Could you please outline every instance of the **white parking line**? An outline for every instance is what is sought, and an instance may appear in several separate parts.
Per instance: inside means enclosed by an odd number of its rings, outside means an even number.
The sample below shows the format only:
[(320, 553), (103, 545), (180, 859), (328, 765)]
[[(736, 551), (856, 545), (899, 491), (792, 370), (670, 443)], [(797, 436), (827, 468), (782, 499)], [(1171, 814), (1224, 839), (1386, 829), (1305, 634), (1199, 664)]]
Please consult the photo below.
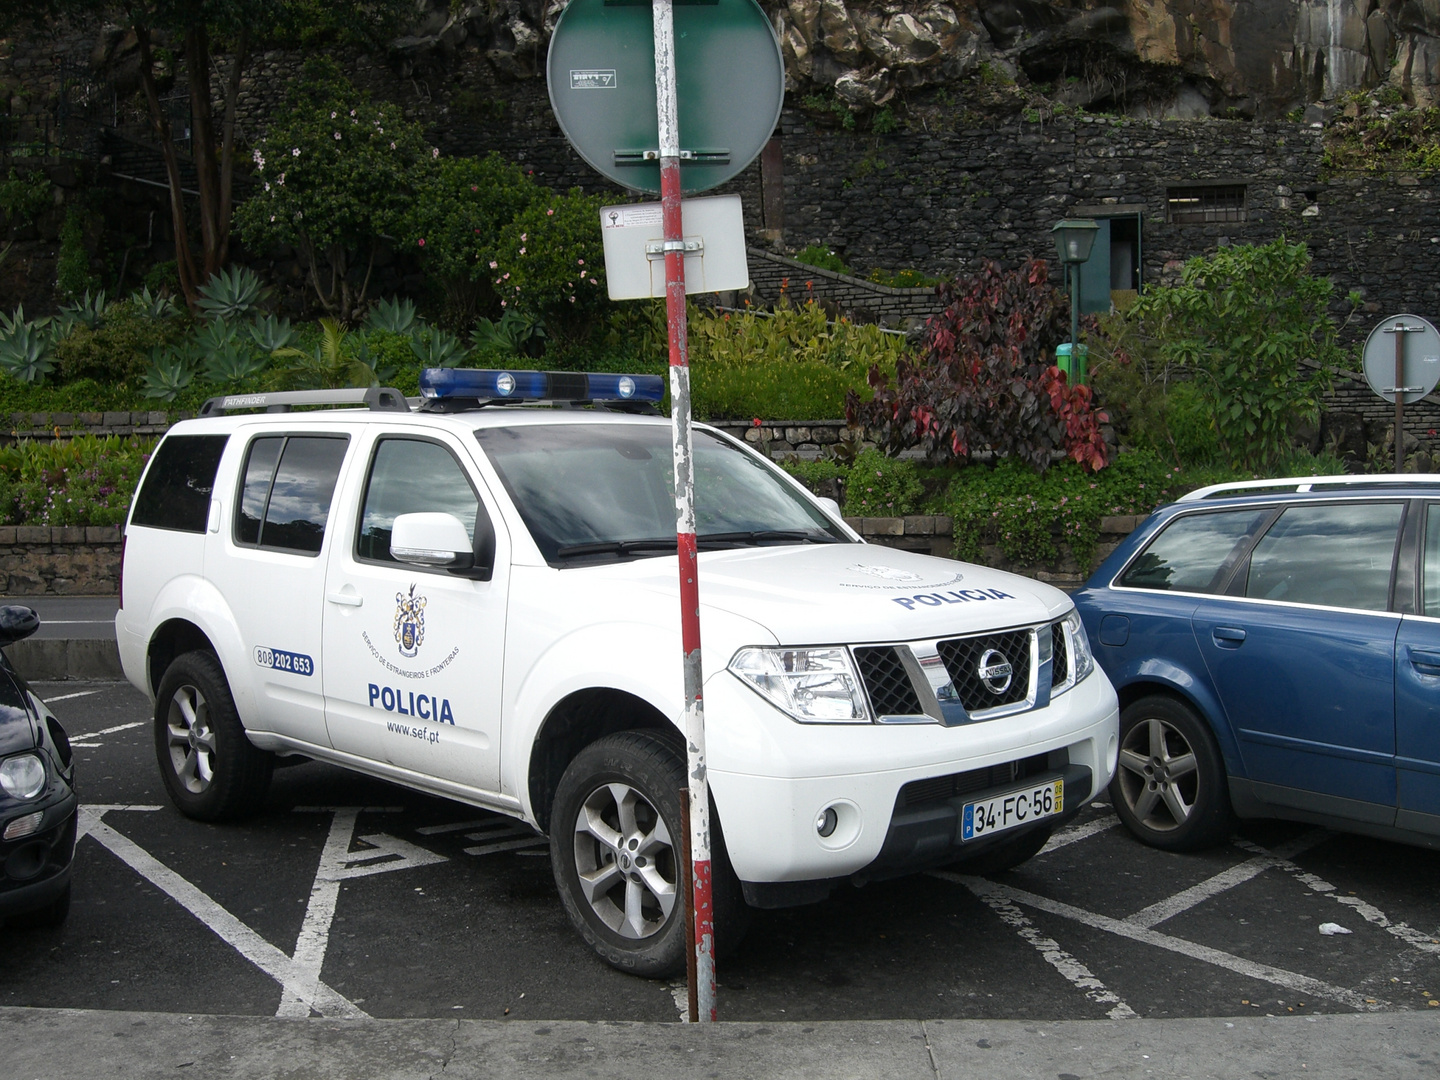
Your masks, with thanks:
[(476, 856), (548, 845), (548, 841), (543, 837), (532, 837), (527, 838), (486, 844), (465, 848), (464, 853), (468, 855)]
[(1273, 853), (1248, 841), (1236, 839), (1235, 843), (1242, 848), (1271, 858), (1273, 865), (1290, 874), (1313, 891), (1331, 896), (1336, 902), (1352, 909), (1365, 920), (1419, 950), (1440, 956), (1440, 940), (1403, 922), (1394, 924), (1382, 910), (1355, 896), (1340, 893), (1335, 885), (1318, 876), (1306, 871), (1277, 852)]
[(1305, 833), (1285, 844), (1282, 853), (1258, 855), (1126, 917), (1127, 923), (1146, 928), (1152, 927), (1254, 878), (1268, 869), (1276, 868), (1281, 858), (1299, 854), (1329, 839), (1331, 834), (1321, 828)]
[(100, 820), (106, 808), (88, 808), (92, 820), (86, 832), (143, 877), (162, 890), (254, 965), (281, 984), (284, 1002), (296, 999), (303, 1003), (306, 1017), (312, 1008), (323, 1016), (353, 1019), (369, 1017), (360, 1008), (316, 978), (311, 979), (307, 970), (242, 922), (211, 897), (156, 859), (137, 844)]
[(1298, 973), (1253, 961), (1183, 939), (997, 883), (941, 871), (933, 876), (970, 887), (972, 881), (977, 883), (976, 889), (987, 889), (1016, 903), (1054, 914), (1121, 937), (1190, 957), (1238, 974), (1311, 995), (1326, 997), (1360, 1011), (1377, 1011), (1389, 1007), (1388, 1002), (1367, 998), (1350, 990)]
[(1093, 819), (1064, 829), (1054, 834), (1037, 855), (1046, 854), (1114, 828), (1120, 823), (1111, 810), (1107, 816)]
[(1052, 939), (1043, 935), (1020, 909), (991, 882), (982, 878), (965, 877), (958, 879), (1040, 953), (1041, 957), (1090, 1000), (1098, 1004), (1113, 1006), (1106, 1012), (1109, 1019), (1136, 1019), (1137, 1015), (1121, 998), (1108, 988), (1081, 962), (1063, 949)]
[(104, 687), (90, 690), (52, 697), (45, 698), (46, 704), (88, 696), (101, 692)]
[(95, 748), (100, 744), (89, 743), (85, 740), (89, 740), (135, 728), (145, 726), (145, 721), (128, 723), (89, 733), (70, 737), (70, 743), (72, 747)]

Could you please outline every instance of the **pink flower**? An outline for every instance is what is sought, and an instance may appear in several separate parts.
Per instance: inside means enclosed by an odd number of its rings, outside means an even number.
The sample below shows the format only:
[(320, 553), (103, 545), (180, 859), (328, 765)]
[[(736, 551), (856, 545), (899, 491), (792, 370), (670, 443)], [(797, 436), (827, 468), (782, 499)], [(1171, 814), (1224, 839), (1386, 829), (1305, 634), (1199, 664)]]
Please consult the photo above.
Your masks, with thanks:
[(471, 185), (471, 191), (474, 192), (478, 192), (478, 186), (476, 185)]
[(586, 265), (583, 259), (580, 259), (576, 261), (578, 265), (582, 266)]
[(519, 254), (523, 256), (526, 254), (526, 248), (522, 246), (519, 250)]
[(432, 159), (437, 159), (440, 155), (440, 151), (438, 147), (434, 147), (436, 148), (432, 148)]
[(502, 307), (506, 307), (509, 301), (503, 300), (500, 302)]
[(499, 267), (496, 261), (492, 260), (489, 264), (489, 268), (493, 270)]
[(524, 242), (528, 241), (528, 236), (526, 233), (522, 233), (520, 237), (521, 241)]
[(554, 211), (552, 207), (551, 209), (547, 209), (547, 216), (553, 216)]
[(422, 238), (418, 241), (419, 246), (423, 247), (424, 245), (425, 247), (425, 240), (426, 239)]

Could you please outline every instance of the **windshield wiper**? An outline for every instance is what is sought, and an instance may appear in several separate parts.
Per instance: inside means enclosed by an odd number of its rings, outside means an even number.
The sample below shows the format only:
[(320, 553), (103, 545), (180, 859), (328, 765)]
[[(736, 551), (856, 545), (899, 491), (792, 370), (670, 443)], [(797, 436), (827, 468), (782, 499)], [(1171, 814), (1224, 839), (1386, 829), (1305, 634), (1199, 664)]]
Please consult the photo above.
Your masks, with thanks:
[(660, 551), (673, 552), (677, 551), (677, 540), (673, 537), (594, 542), (561, 546), (556, 549), (556, 558), (566, 558), (593, 555), (613, 554), (621, 557), (642, 552)]
[(794, 529), (790, 530), (760, 530), (720, 533), (704, 534), (697, 537), (698, 544), (702, 546), (709, 544), (725, 544), (756, 545), (769, 542), (795, 542), (825, 544), (846, 542), (841, 539), (823, 531)]

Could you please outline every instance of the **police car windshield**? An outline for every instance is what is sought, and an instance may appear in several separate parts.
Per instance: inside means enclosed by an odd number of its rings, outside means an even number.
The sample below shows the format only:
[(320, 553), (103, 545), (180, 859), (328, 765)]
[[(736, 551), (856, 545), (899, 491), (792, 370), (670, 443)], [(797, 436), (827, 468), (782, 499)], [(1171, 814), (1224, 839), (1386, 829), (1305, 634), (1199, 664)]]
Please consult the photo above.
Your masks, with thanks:
[[(675, 508), (670, 430), (657, 425), (617, 424), (538, 425), (480, 429), (475, 433), (544, 557), (551, 565), (660, 556), (674, 552)], [(757, 459), (712, 434), (697, 430), (693, 436), (697, 534), (702, 549), (748, 545), (849, 542), (841, 530)]]

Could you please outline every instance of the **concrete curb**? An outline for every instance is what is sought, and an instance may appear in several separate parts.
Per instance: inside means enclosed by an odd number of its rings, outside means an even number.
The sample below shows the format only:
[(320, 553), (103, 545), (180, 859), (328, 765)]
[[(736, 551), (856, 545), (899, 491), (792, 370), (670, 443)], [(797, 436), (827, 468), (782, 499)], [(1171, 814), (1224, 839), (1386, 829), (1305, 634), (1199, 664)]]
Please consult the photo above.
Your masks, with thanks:
[(116, 641), (112, 639), (84, 639), (32, 638), (6, 646), (5, 653), (15, 671), (28, 681), (91, 680), (122, 680), (124, 676)]
[(977, 1080), (1116, 1077), (1181, 1078), (1287, 1077), (1431, 1079), (1440, 1072), (1440, 1028), (1433, 1014), (1413, 1012), (1379, 1014), (1059, 1022), (985, 1020), (739, 1023), (700, 1026), (614, 1022), (432, 1020), (312, 1020), (0, 1007), (0, 1045), (4, 1045), (9, 1075), (27, 1080), (173, 1077), (189, 1066), (194, 1077), (379, 1078), (493, 1078), (524, 1080), (701, 1076), (766, 1080)]

